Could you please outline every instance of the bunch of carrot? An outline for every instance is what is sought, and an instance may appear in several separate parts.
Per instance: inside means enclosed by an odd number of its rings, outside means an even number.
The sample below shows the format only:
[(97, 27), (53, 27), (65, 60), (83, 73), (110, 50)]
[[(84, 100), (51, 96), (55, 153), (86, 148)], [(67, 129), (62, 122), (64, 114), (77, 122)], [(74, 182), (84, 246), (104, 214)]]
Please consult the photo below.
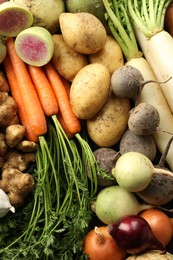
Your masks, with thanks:
[(26, 136), (29, 141), (39, 142), (39, 137), (47, 133), (47, 125), (46, 118), (56, 115), (63, 128), (69, 137), (71, 137), (75, 134), (81, 131), (81, 121), (76, 117), (71, 108), (69, 95), (70, 83), (61, 77), (51, 63), (46, 64), (43, 68), (25, 64), (19, 57), (16, 52), (14, 40), (11, 36), (6, 42), (7, 50), (7, 55), (4, 61), (4, 65), (5, 71), (13, 97), (17, 103), (18, 111), (21, 122), (26, 128)]

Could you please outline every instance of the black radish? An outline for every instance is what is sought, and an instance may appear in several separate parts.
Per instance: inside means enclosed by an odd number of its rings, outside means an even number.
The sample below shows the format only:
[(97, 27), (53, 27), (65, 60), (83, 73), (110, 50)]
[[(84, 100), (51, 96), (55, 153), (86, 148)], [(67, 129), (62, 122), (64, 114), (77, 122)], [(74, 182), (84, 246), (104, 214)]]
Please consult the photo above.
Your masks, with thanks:
[(148, 103), (140, 103), (140, 104), (134, 107), (130, 112), (129, 118), (128, 121), (128, 126), (131, 131), (137, 135), (149, 135), (154, 133), (158, 128), (160, 121), (160, 117), (159, 113), (156, 108), (152, 105)]
[[(160, 82), (153, 80), (144, 80), (144, 79), (140, 71), (136, 68), (132, 66), (128, 65), (125, 65), (121, 67), (114, 72), (111, 77), (111, 86), (114, 93), (116, 95), (119, 97), (124, 98), (131, 98), (136, 99), (138, 98), (143, 87), (147, 84), (153, 82), (162, 83), (166, 83), (164, 82)], [(166, 82), (171, 79), (169, 78)]]

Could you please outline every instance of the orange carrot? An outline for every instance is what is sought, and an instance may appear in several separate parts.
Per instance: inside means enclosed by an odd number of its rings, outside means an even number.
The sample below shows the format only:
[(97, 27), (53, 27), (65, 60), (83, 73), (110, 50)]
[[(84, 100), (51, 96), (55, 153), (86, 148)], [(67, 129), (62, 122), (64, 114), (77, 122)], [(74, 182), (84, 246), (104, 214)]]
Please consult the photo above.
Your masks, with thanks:
[(62, 83), (63, 81), (64, 86), (67, 91), (68, 95), (70, 94), (70, 89), (71, 87), (70, 82), (63, 77), (61, 77)]
[(72, 134), (75, 134), (80, 132), (81, 130), (81, 123), (79, 119), (74, 113), (71, 106), (70, 101), (70, 99), (66, 89), (62, 81), (61, 77), (57, 71), (50, 62), (44, 66), (45, 70), (45, 72), (51, 85), (53, 89), (58, 102), (60, 112), (61, 112), (63, 119), (67, 127)]
[(32, 80), (34, 85), (40, 101), (43, 108), (44, 112), (47, 116), (51, 116), (57, 114), (58, 112), (58, 103), (53, 90), (42, 68), (40, 67), (29, 65), (28, 64), (28, 69), (31, 79)]
[(60, 110), (57, 115), (57, 118), (59, 122), (61, 125), (61, 126), (63, 129), (68, 138), (71, 139), (74, 137), (74, 134), (70, 132), (66, 124), (65, 123), (61, 113), (60, 114)]
[[(37, 136), (44, 135), (47, 131), (47, 124), (45, 115), (41, 105), (37, 94), (27, 69), (26, 65), (19, 57), (16, 52), (15, 48), (14, 39), (11, 37), (9, 37), (6, 42), (7, 50), (9, 57), (11, 61), (18, 85), (17, 85), (21, 96), (21, 100), (22, 104), (25, 108), (26, 113), (25, 116), (29, 121), (31, 125), (31, 127), (33, 131)], [(17, 92), (17, 88), (16, 86), (16, 90)]]
[(3, 62), (4, 67), (6, 75), (11, 92), (14, 99), (16, 103), (18, 111), (18, 114), (22, 125), (25, 126), (26, 132), (25, 136), (26, 136), (27, 139), (34, 142), (38, 142), (38, 138), (32, 130), (30, 126), (31, 126), (29, 122), (29, 117), (27, 120), (26, 115), (25, 107), (22, 104), (21, 96), (19, 90), (17, 80), (10, 60), (8, 56), (7, 54)]

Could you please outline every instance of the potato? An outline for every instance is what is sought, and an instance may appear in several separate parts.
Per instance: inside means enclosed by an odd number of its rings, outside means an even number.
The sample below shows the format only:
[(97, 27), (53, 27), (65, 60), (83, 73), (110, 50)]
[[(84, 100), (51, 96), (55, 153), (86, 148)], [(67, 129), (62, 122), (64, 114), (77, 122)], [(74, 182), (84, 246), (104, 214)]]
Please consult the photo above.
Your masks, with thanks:
[(123, 53), (118, 43), (117, 42), (113, 37), (108, 35), (107, 38), (106, 44), (105, 44), (104, 48), (97, 52), (93, 54), (88, 55), (89, 61), (89, 63), (99, 63), (103, 64), (107, 66), (109, 70), (111, 75), (112, 75), (115, 70), (123, 66), (124, 64), (124, 58)]
[(73, 81), (74, 78), (79, 71), (81, 69), (88, 64), (88, 60), (86, 56), (86, 55), (78, 53), (69, 47), (64, 40), (62, 36), (62, 34), (56, 34), (52, 35), (54, 43), (54, 50), (52, 60), (53, 64), (59, 73), (66, 79), (70, 81)]
[(127, 127), (128, 120), (130, 108), (130, 103), (129, 99), (123, 98), (119, 98), (112, 92), (111, 91), (110, 95), (107, 100), (102, 109), (93, 117), (87, 120), (86, 121), (86, 125), (89, 137), (94, 141), (94, 143), (101, 147), (110, 147), (116, 144), (120, 139), (124, 133)]
[(65, 12), (60, 15), (59, 20), (61, 32), (65, 41), (71, 48), (80, 53), (86, 54), (90, 54), (95, 53), (103, 48), (106, 42), (107, 38), (107, 34), (105, 28), (101, 22), (97, 17), (92, 14), (84, 12), (74, 13), (69, 13)]
[(165, 253), (167, 254), (160, 254), (162, 253), (158, 250), (152, 250), (148, 251), (142, 254), (136, 255), (132, 255), (125, 259), (128, 260), (173, 260), (173, 255), (168, 252)]
[(102, 64), (94, 63), (95, 64), (90, 64), (81, 69), (76, 76), (73, 81), (71, 85), (70, 96), (70, 100), (72, 108), (77, 117), (81, 119), (88, 119), (94, 116), (102, 107), (106, 101), (109, 94), (110, 88), (110, 74), (108, 69), (103, 65)]

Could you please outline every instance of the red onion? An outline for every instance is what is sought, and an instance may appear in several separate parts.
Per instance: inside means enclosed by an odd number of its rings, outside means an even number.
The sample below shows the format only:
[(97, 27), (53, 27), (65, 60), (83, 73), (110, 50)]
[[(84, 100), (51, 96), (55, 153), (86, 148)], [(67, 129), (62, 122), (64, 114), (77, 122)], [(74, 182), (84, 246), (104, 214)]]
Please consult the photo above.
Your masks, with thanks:
[(152, 232), (151, 228), (147, 221), (141, 217), (136, 215), (131, 215), (121, 218), (117, 223), (109, 224), (108, 227), (108, 231), (113, 238), (114, 238), (118, 245), (128, 253), (133, 254), (138, 254), (143, 252), (147, 250), (161, 250), (161, 253), (166, 253), (166, 249), (165, 248), (156, 238)]

